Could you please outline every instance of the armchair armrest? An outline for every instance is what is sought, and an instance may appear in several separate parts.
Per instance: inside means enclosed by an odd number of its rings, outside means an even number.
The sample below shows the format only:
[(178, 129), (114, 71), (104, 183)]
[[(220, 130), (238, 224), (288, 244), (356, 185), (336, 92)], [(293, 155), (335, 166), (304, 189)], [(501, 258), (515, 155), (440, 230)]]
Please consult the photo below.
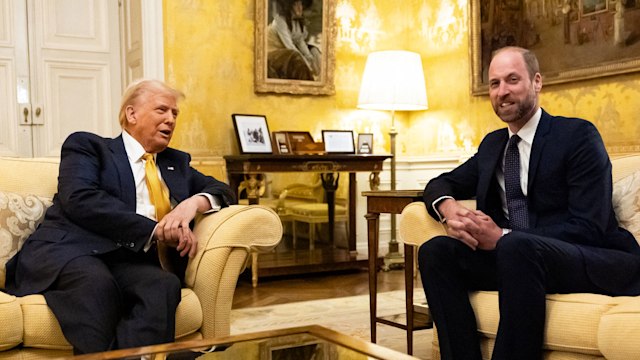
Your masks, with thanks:
[[(408, 205), (403, 209), (399, 229), (400, 237), (405, 244), (418, 247), (423, 243), (436, 236), (446, 235), (446, 227), (442, 224), (431, 217), (428, 213), (424, 202), (415, 202)], [(464, 200), (460, 203), (471, 209), (475, 209), (475, 200)]]
[(198, 252), (188, 263), (185, 278), (186, 286), (194, 291), (201, 303), (204, 318), (201, 332), (205, 338), (209, 338), (230, 335), (230, 313), (235, 289), (239, 275), (245, 268), (251, 251), (265, 252), (274, 248), (282, 238), (282, 225), (278, 216), (274, 211), (266, 207), (258, 205), (247, 206), (233, 205), (218, 212), (200, 217), (196, 222), (194, 233), (198, 241)]

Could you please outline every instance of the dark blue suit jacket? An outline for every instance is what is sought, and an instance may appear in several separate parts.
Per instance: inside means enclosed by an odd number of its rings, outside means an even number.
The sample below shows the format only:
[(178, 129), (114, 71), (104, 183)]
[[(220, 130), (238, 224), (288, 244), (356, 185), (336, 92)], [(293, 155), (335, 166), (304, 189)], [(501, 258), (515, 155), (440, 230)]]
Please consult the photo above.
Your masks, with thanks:
[[(572, 243), (577, 244), (584, 255), (589, 276), (596, 285), (607, 291), (618, 292), (626, 288), (632, 280), (623, 263), (629, 259), (628, 253), (640, 255), (640, 248), (631, 234), (618, 226), (612, 207), (612, 190), (611, 163), (598, 131), (590, 122), (574, 118), (554, 117), (543, 111), (533, 142), (530, 157), (528, 180), (528, 200), (530, 228), (524, 231)], [(508, 138), (508, 130), (504, 128), (488, 134), (483, 140), (476, 154), (461, 166), (430, 181), (425, 190), (423, 198), (432, 217), (438, 219), (430, 204), (443, 195), (449, 195), (458, 200), (476, 198), (477, 208), (492, 217), (499, 226), (507, 228), (508, 223), (503, 214), (495, 172), (500, 163)]]
[[(122, 248), (140, 252), (149, 239), (157, 222), (136, 213), (136, 195), (134, 179), (121, 136), (114, 139), (100, 137), (94, 134), (78, 132), (70, 135), (62, 146), (58, 190), (42, 224), (28, 239), (21, 250), (7, 265), (7, 291), (20, 296), (44, 291), (54, 282), (62, 267), (71, 259), (81, 256), (103, 254)], [(235, 202), (234, 196), (229, 186), (190, 167), (190, 157), (187, 153), (168, 148), (157, 154), (157, 164), (170, 193), (172, 203), (178, 203), (197, 193), (208, 193), (217, 197), (224, 207)]]

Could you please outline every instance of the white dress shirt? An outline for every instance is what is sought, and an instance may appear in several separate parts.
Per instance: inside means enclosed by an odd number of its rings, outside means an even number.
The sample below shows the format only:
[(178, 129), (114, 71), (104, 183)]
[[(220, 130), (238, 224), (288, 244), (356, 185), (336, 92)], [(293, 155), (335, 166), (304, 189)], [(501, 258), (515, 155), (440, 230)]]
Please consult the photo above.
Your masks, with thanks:
[[(142, 158), (145, 153), (144, 147), (125, 130), (122, 133), (123, 141), (131, 169), (133, 174), (136, 192), (136, 213), (153, 220), (157, 220), (155, 208), (151, 201), (145, 177), (145, 160)], [(217, 199), (209, 193), (200, 193), (197, 195), (204, 195), (209, 201), (212, 208), (205, 213), (219, 211), (221, 207)], [(158, 176), (163, 187), (167, 194), (169, 194), (169, 190), (166, 185), (158, 168)], [(150, 248), (153, 235), (155, 228), (151, 235), (147, 244), (144, 249), (146, 251)], [(171, 199), (171, 208), (177, 205), (173, 199)], [(154, 153), (154, 158), (157, 156)]]

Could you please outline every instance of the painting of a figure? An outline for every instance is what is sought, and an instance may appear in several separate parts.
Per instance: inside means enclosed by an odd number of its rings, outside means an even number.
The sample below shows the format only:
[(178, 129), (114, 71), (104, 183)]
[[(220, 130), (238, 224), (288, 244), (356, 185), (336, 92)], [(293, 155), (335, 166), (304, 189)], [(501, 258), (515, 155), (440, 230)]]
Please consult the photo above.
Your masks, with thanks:
[(255, 91), (259, 93), (280, 93), (322, 95), (330, 95), (335, 93), (333, 78), (335, 66), (335, 40), (336, 36), (335, 17), (335, 0), (256, 0), (255, 47)]
[(316, 80), (320, 77), (321, 67), (322, 15), (322, 0), (271, 0), (269, 8), (269, 22), (267, 33), (268, 78), (304, 80)]

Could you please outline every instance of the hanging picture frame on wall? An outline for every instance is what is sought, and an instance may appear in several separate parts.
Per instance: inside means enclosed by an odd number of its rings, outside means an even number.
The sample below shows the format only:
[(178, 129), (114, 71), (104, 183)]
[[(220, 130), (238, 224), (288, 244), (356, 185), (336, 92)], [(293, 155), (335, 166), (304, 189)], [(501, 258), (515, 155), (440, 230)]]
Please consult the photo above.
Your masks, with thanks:
[(640, 33), (640, 23), (616, 20), (626, 18), (631, 13), (640, 10), (640, 1), (626, 1), (586, 0), (566, 1), (555, 11), (550, 11), (548, 16), (540, 16), (539, 12), (522, 10), (523, 2), (511, 0), (500, 1), (470, 0), (470, 12), (471, 94), (476, 95), (484, 95), (489, 93), (488, 69), (492, 56), (496, 50), (509, 45), (533, 49), (539, 61), (545, 85), (557, 84), (640, 71), (640, 48), (634, 34)]
[(270, 135), (269, 128), (268, 128), (266, 116), (262, 115), (236, 114), (232, 114), (232, 119), (241, 154), (272, 154), (273, 152)]
[[(255, 0), (255, 59), (254, 63), (255, 81), (255, 93), (280, 93), (318, 95), (331, 95), (335, 93), (334, 79), (335, 59), (335, 42), (337, 30), (335, 24), (335, 0), (324, 0), (302, 1), (303, 9), (302, 14), (296, 16), (303, 19), (299, 22), (294, 20), (295, 28), (288, 26), (293, 21), (283, 14), (291, 14), (293, 9), (281, 9), (280, 1), (272, 0)], [(291, 32), (301, 31), (298, 26), (303, 26), (308, 35), (303, 43), (293, 44), (284, 44), (281, 38), (291, 38)]]

